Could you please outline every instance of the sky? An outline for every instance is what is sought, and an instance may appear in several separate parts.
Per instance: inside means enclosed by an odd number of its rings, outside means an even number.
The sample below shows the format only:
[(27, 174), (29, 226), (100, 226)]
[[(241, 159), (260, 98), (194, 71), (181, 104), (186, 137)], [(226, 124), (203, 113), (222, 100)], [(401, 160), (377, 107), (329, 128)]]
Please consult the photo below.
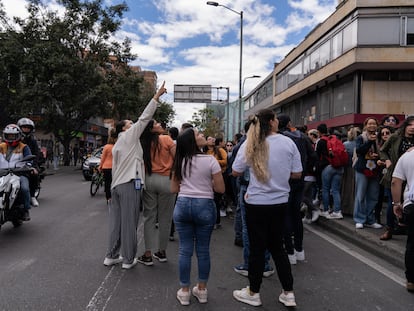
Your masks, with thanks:
[[(273, 71), (274, 64), (282, 60), (294, 47), (298, 45), (313, 28), (333, 13), (339, 0), (250, 0), (218, 1), (218, 3), (234, 10), (234, 12), (221, 6), (216, 7), (206, 4), (206, 0), (124, 0), (129, 8), (124, 17), (122, 28), (115, 36), (121, 41), (128, 36), (132, 42), (132, 51), (138, 57), (131, 65), (139, 65), (143, 69), (157, 72), (159, 86), (165, 80), (168, 93), (161, 99), (174, 105), (176, 116), (173, 125), (178, 126), (191, 119), (192, 114), (203, 108), (203, 104), (173, 103), (173, 90), (175, 84), (194, 85), (210, 85), (214, 87), (230, 87), (230, 101), (237, 100), (239, 92), (240, 14), (243, 10), (243, 38), (242, 79), (257, 74), (262, 78), (246, 79), (243, 90), (246, 95)], [(1, 0), (8, 15), (23, 17), (27, 15), (24, 0)], [(226, 99), (228, 93), (220, 91), (213, 93), (213, 99)], [(123, 0), (104, 0), (106, 5), (120, 4)], [(58, 8), (55, 1), (42, 0), (52, 8)]]

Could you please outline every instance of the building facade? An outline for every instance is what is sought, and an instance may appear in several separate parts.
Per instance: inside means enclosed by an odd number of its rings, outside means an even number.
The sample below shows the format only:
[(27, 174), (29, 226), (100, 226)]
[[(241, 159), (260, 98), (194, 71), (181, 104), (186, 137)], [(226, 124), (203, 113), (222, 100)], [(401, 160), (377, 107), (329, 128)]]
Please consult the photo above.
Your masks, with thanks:
[[(403, 117), (414, 113), (414, 2), (410, 0), (340, 0), (335, 12), (310, 32), (303, 41), (284, 58), (280, 63), (276, 64), (272, 76), (273, 90), (272, 103), (268, 105), (260, 102), (256, 105), (251, 103), (252, 98), (246, 98), (245, 116), (265, 107), (288, 114), (296, 126), (305, 125), (312, 129), (322, 122), (331, 127), (344, 127), (351, 124), (361, 124), (367, 116), (375, 116), (379, 118), (390, 113)], [(250, 93), (250, 97), (255, 95)]]

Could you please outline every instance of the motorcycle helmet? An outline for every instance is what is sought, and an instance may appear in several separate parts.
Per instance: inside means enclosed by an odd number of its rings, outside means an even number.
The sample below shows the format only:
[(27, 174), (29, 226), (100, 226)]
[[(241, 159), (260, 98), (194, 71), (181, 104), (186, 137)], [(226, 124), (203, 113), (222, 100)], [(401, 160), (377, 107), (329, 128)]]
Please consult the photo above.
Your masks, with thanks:
[(35, 124), (34, 123), (31, 119), (27, 118), (20, 118), (17, 123), (17, 124), (20, 128), (25, 127), (31, 128), (30, 129), (30, 131), (26, 133), (23, 131), (22, 130), (23, 135), (27, 135), (34, 132), (35, 128)]
[(3, 139), (6, 143), (7, 145), (15, 147), (16, 146), (17, 146), (20, 141), (22, 137), (22, 133), (20, 127), (15, 124), (10, 124), (6, 126), (3, 131)]

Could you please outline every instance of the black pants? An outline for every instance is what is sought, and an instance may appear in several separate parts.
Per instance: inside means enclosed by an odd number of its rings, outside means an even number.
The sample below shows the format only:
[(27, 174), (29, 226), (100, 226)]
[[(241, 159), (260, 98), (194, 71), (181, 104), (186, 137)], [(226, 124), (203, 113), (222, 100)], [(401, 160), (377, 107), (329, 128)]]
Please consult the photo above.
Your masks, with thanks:
[(107, 200), (111, 199), (111, 190), (112, 174), (112, 170), (110, 169), (103, 169), (104, 179), (104, 185), (106, 198)]
[(250, 284), (250, 288), (253, 292), (258, 293), (262, 282), (262, 277), (265, 265), (265, 253), (267, 248), (270, 252), (275, 264), (279, 279), (284, 290), (289, 291), (293, 291), (293, 277), (291, 272), (291, 268), (288, 257), (283, 245), (284, 220), (286, 215), (287, 203), (283, 204), (267, 205), (254, 205), (246, 203), (246, 221), (250, 245), (249, 262), (249, 271), (248, 276)]
[(412, 204), (408, 214), (404, 214), (405, 218), (405, 222), (407, 225), (407, 239), (406, 246), (405, 259), (406, 273), (405, 271), (406, 277), (408, 282), (414, 283), (414, 204)]
[[(290, 180), (290, 189), (288, 205), (287, 211), (285, 219), (285, 226), (284, 237), (285, 247), (288, 254), (294, 254), (294, 250), (299, 252), (303, 250), (303, 226), (302, 219), (300, 211), (304, 188), (304, 181), (300, 180)], [(293, 236), (293, 244), (292, 241), (292, 234)]]

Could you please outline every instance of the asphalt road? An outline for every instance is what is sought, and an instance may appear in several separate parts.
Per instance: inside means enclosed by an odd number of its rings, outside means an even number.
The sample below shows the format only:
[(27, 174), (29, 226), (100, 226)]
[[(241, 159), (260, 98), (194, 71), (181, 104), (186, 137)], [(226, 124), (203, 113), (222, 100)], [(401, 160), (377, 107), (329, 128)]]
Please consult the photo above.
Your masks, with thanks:
[[(178, 241), (170, 242), (167, 252), (168, 263), (154, 262), (154, 266), (148, 267), (139, 264), (131, 270), (125, 271), (118, 266), (110, 268), (103, 266), (107, 234), (107, 211), (104, 194), (101, 189), (94, 198), (89, 195), (89, 182), (84, 181), (80, 171), (71, 167), (58, 170), (55, 175), (46, 176), (39, 199), (40, 207), (31, 211), (32, 220), (15, 230), (10, 223), (3, 225), (0, 232), (0, 310), (147, 310), (151, 311), (166, 310), (286, 310), (277, 300), (281, 288), (276, 274), (263, 281), (261, 293), (263, 307), (256, 308), (235, 301), (232, 297), (232, 291), (248, 285), (248, 279), (233, 272), (233, 266), (241, 262), (242, 249), (233, 245), (234, 238), (231, 219), (223, 218), (223, 228), (214, 231), (211, 244), (212, 266), (209, 284), (209, 302), (202, 306), (193, 298), (189, 307), (182, 307), (175, 298), (178, 287), (177, 251)], [(414, 310), (414, 296), (405, 290), (403, 270), (388, 266), (379, 259), (323, 231), (318, 227), (307, 227), (305, 234), (306, 261), (293, 267), (297, 310), (391, 310), (399, 311)], [(139, 239), (139, 256), (143, 252), (142, 223), (138, 228)], [(196, 264), (193, 260), (192, 282), (196, 284)]]

